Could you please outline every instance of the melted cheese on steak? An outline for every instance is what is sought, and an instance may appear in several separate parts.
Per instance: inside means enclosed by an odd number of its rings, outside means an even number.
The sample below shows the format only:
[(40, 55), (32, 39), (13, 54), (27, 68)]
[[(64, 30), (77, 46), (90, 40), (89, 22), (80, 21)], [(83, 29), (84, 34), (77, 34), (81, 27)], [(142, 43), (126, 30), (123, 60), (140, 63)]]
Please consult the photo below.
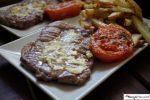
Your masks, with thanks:
[(79, 50), (81, 46), (80, 45), (82, 44), (80, 44), (83, 37), (78, 33), (74, 30), (70, 30), (68, 31), (64, 31), (60, 36), (53, 40), (47, 43), (47, 45), (45, 45), (45, 47), (42, 52), (42, 55), (38, 57), (43, 61), (45, 62), (54, 70), (66, 70), (70, 72), (71, 73), (75, 74), (79, 74), (83, 72), (87, 67), (86, 66), (86, 62), (89, 60), (87, 59), (93, 56), (90, 51), (87, 51), (85, 56), (77, 51), (78, 50)]
[(15, 6), (10, 9), (12, 15), (17, 16), (22, 16), (22, 17), (30, 15), (32, 12), (36, 11), (43, 12), (43, 8), (46, 6), (46, 2), (44, 1), (39, 1), (37, 2), (32, 2), (28, 4), (24, 3), (21, 5)]

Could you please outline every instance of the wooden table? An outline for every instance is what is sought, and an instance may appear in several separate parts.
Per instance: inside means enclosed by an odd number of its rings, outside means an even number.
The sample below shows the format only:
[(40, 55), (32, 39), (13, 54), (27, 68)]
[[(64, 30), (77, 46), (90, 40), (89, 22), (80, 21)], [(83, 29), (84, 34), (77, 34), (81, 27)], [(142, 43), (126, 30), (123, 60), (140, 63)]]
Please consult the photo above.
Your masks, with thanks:
[[(148, 47), (126, 64), (119, 70), (110, 77), (104, 82), (95, 89), (84, 98), (82, 99), (85, 100), (123, 100), (123, 94), (142, 94), (140, 93), (149, 94), (150, 92), (150, 46), (148, 46)], [(0, 55), (0, 100), (48, 100), (52, 99), (50, 98), (38, 88), (30, 82), (27, 81), (26, 78), (7, 61), (2, 57)], [(12, 35), (11, 34), (11, 38), (9, 32), (1, 28), (0, 29), (0, 35), (1, 33), (0, 41), (0, 45), (7, 43), (13, 40), (18, 38)], [(145, 17), (150, 15), (144, 13)], [(31, 91), (35, 91), (33, 96)], [(138, 0), (139, 5), (140, 4), (140, 0)], [(5, 3), (9, 5), (10, 2)], [(30, 84), (32, 88), (29, 87)], [(144, 8), (142, 9), (146, 9), (148, 8)]]

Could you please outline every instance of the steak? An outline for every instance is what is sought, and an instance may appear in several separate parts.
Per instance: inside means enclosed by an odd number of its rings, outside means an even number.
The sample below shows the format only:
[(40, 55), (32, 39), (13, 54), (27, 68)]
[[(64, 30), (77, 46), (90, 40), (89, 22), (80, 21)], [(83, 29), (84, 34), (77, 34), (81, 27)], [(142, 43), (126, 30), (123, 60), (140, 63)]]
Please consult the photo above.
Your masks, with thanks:
[(10, 7), (5, 10), (1, 10), (0, 13), (0, 23), (5, 25), (8, 26), (20, 29), (25, 29), (30, 27), (34, 25), (39, 23), (44, 20), (44, 10), (43, 10), (45, 6), (49, 3), (50, 3), (50, 2), (42, 0), (37, 1), (37, 0), (35, 1), (26, 1), (19, 3), (16, 4)]
[(84, 29), (78, 28), (72, 25), (66, 23), (62, 21), (57, 21), (52, 23), (51, 23), (44, 28), (41, 32), (38, 38), (34, 41), (27, 44), (22, 48), (21, 53), (21, 59), (22, 65), (23, 65), (27, 68), (35, 72), (37, 79), (45, 81), (53, 81), (51, 80), (57, 81), (63, 83), (73, 84), (76, 85), (81, 85), (83, 84), (89, 79), (91, 72), (93, 61), (93, 56), (89, 49), (90, 35), (90, 31), (88, 31)]

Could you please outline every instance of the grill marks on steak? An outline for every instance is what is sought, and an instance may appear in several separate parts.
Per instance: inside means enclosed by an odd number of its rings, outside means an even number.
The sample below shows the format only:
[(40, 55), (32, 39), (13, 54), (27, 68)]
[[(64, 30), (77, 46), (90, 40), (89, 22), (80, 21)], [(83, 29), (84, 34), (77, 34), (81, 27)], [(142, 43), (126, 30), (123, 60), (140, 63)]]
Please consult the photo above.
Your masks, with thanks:
[(43, 10), (45, 6), (49, 3), (50, 3), (50, 2), (42, 0), (38, 0), (40, 1), (27, 1), (16, 4), (12, 6), (5, 10), (0, 11), (0, 23), (1, 23), (5, 25), (21, 29), (25, 29), (30, 27), (44, 20), (44, 10)]
[(90, 76), (91, 72), (91, 68), (93, 63), (93, 58), (91, 53), (89, 49), (89, 32), (83, 29), (77, 28), (73, 26), (61, 21), (57, 21), (50, 24), (46, 27), (42, 31), (37, 40), (28, 44), (24, 46), (21, 52), (21, 60), (23, 65), (35, 72), (37, 78), (41, 80), (48, 81), (55, 80), (64, 83), (74, 84), (79, 85), (83, 84), (87, 81)]

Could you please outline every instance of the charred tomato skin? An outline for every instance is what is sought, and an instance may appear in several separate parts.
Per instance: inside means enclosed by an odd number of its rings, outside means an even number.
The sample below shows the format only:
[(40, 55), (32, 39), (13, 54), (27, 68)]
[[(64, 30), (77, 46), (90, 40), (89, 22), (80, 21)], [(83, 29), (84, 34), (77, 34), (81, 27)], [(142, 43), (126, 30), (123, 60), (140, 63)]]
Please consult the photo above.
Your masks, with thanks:
[(94, 56), (99, 59), (105, 62), (113, 62), (120, 61), (127, 58), (128, 57), (133, 53), (133, 45), (134, 47), (131, 35), (131, 33), (122, 27), (118, 25), (114, 24), (110, 24), (108, 25), (107, 25), (99, 27), (99, 29), (92, 35), (91, 39), (90, 48)]

